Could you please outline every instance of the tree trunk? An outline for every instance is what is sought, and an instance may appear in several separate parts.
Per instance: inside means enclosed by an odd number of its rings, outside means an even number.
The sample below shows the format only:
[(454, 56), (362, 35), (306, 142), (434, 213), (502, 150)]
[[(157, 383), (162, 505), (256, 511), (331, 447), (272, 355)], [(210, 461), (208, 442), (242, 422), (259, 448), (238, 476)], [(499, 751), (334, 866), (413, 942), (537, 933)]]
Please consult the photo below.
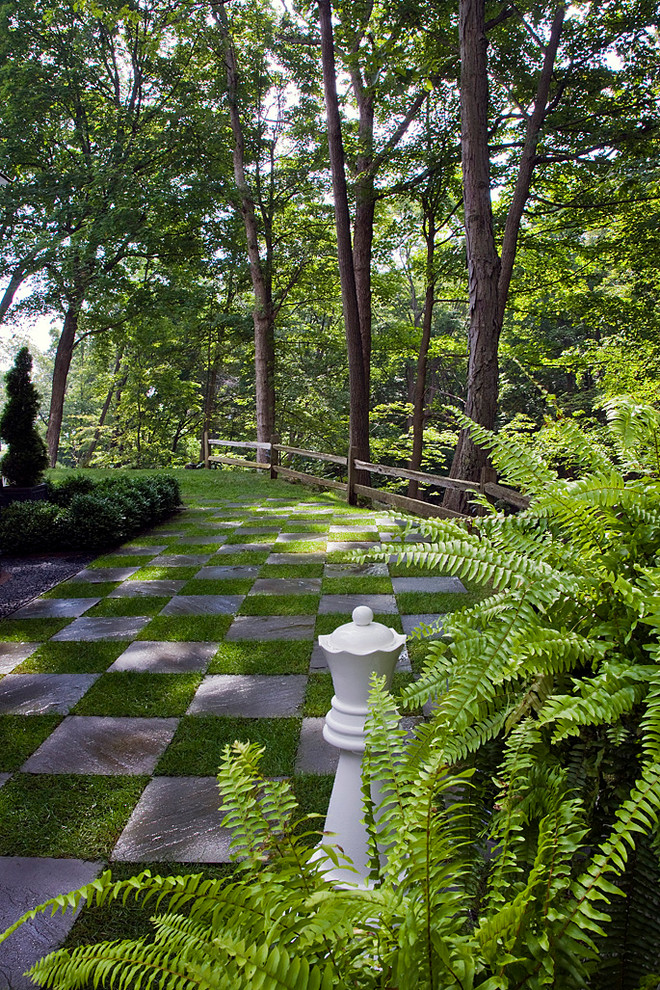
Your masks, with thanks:
[(51, 468), (56, 466), (59, 447), (65, 394), (68, 374), (72, 357), (82, 299), (70, 303), (66, 313), (56, 353), (52, 383), (51, 399), (47, 432), (46, 436), (49, 454), (49, 463)]
[(98, 444), (105, 421), (110, 408), (115, 391), (119, 391), (123, 386), (127, 380), (125, 375), (120, 381), (116, 380), (120, 369), (123, 351), (119, 351), (117, 355), (113, 372), (113, 381), (107, 393), (99, 419), (98, 425), (95, 431), (94, 436), (87, 450), (81, 459), (79, 465), (82, 469), (89, 467), (92, 458)]
[[(512, 273), (520, 224), (529, 193), (539, 135), (547, 113), (549, 90), (563, 24), (565, 3), (557, 6), (537, 88), (534, 107), (528, 123), (512, 202), (507, 215), (501, 263), (493, 236), (488, 135), (488, 98), (487, 43), (484, 19), (485, 0), (459, 0), (459, 23), (461, 70), (461, 134), (466, 246), (469, 283), (469, 352), (466, 415), (489, 430), (495, 429), (498, 391), (498, 347)], [(467, 431), (462, 430), (450, 470), (450, 477), (478, 481), (487, 463), (487, 454), (473, 443)], [(448, 490), (442, 504), (457, 511), (465, 511), (468, 501), (464, 493)]]
[[(255, 301), (253, 315), (255, 350), (255, 376), (257, 441), (268, 442), (275, 431), (275, 373), (274, 310), (270, 280), (265, 276), (259, 251), (259, 242), (254, 201), (245, 176), (245, 144), (238, 103), (238, 69), (224, 6), (220, 3), (213, 5), (214, 17), (222, 33), (231, 125), (234, 145), (233, 152), (234, 177), (240, 200), (240, 207), (245, 226), (250, 272)], [(264, 453), (257, 449), (257, 461), (269, 460)]]
[[(423, 447), (425, 401), (428, 354), (431, 337), (435, 286), (434, 263), (435, 235), (435, 220), (431, 211), (427, 215), (428, 224), (426, 234), (427, 253), (426, 264), (426, 289), (423, 316), (422, 335), (417, 363), (413, 397), (413, 415), (412, 419), (413, 437), (413, 447), (409, 465), (409, 470), (420, 470)], [(418, 481), (410, 480), (408, 488), (408, 497), (418, 498), (419, 486)]]
[(337, 239), (337, 245), (343, 312), (348, 354), (350, 399), (350, 445), (360, 459), (369, 460), (369, 405), (368, 374), (365, 363), (355, 272), (345, 171), (345, 161), (336, 85), (336, 73), (330, 0), (318, 0), (323, 75)]

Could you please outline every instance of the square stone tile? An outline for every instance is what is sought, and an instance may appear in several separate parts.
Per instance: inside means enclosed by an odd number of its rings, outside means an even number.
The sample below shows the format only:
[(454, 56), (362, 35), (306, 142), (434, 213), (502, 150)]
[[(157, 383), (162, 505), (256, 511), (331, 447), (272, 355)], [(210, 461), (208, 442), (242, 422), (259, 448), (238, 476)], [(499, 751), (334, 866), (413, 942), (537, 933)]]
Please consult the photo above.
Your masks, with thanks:
[(305, 532), (299, 533), (289, 533), (283, 532), (278, 535), (276, 539), (276, 544), (284, 543), (309, 542), (325, 542), (328, 538), (326, 533)]
[(182, 580), (158, 579), (160, 580), (137, 580), (124, 582), (112, 591), (108, 597), (115, 598), (129, 598), (151, 596), (158, 596), (175, 595), (181, 590), (186, 582)]
[(256, 578), (260, 570), (260, 566), (246, 565), (227, 566), (219, 565), (218, 566), (210, 565), (200, 569), (195, 576), (195, 579), (229, 580), (234, 579), (251, 579)]
[(323, 729), (325, 722), (325, 718), (303, 718), (299, 744), (297, 754), (295, 768), (296, 773), (330, 774), (336, 772), (339, 756), (339, 750), (325, 741), (323, 737)]
[(167, 544), (162, 545), (144, 546), (134, 546), (120, 547), (117, 553), (123, 556), (155, 556), (167, 548)]
[(80, 699), (98, 678), (100, 674), (9, 674), (0, 681), (0, 713), (25, 715), (59, 713), (66, 714)]
[(123, 581), (127, 579), (136, 572), (140, 568), (136, 567), (106, 568), (86, 568), (78, 572), (70, 581), (83, 581), (89, 583), (97, 583)]
[(314, 644), (310, 660), (310, 664), (309, 668), (310, 672), (328, 671), (329, 667), (327, 662), (326, 655), (317, 640)]
[(217, 649), (218, 643), (200, 642), (166, 642), (146, 640), (132, 643), (114, 662), (108, 669), (112, 671), (127, 671), (165, 673), (179, 673), (191, 671), (205, 671)]
[[(428, 626), (432, 626), (443, 617), (438, 614), (419, 614), (415, 615), (401, 615), (402, 626), (404, 634), (409, 635), (421, 624)], [(431, 634), (428, 638), (432, 638), (439, 637), (442, 633), (442, 627), (441, 626)]]
[(437, 577), (396, 577), (391, 580), (395, 594), (406, 592), (455, 593), (463, 593), (467, 590), (459, 578), (447, 576)]
[(295, 715), (303, 701), (307, 682), (307, 675), (217, 675), (206, 675), (197, 691), (188, 709), (188, 715), (211, 714), (221, 716), (239, 716), (261, 718)]
[[(11, 778), (12, 774), (10, 773), (0, 773), (0, 788)], [(0, 887), (1, 890), (1, 884)], [(1, 973), (1, 968), (0, 971)]]
[(249, 640), (274, 640), (283, 639), (290, 640), (313, 639), (315, 628), (315, 615), (304, 615), (302, 616), (237, 616), (234, 620), (225, 637), (226, 641)]
[(321, 578), (273, 578), (271, 579), (257, 579), (250, 590), (249, 595), (261, 594), (268, 595), (311, 594), (321, 594)]
[(224, 543), (227, 537), (219, 532), (202, 535), (197, 535), (182, 537), (179, 540), (179, 544), (183, 546), (188, 545), (218, 544)]
[[(71, 859), (12, 857), (0, 857), (0, 930), (4, 930), (30, 909), (43, 902), (93, 881), (102, 869), (103, 864)], [(24, 924), (0, 945), (0, 987), (10, 990), (35, 990), (35, 985), (30, 978), (23, 975), (36, 961), (60, 946), (65, 939), (79, 912), (68, 911), (63, 915), (59, 912), (53, 916), (47, 912)]]
[(101, 600), (100, 598), (67, 598), (63, 599), (38, 599), (17, 610), (11, 617), (17, 619), (78, 617)]
[(323, 595), (320, 600), (319, 614), (338, 613), (351, 613), (357, 606), (368, 606), (374, 613), (387, 614), (396, 614), (398, 610), (394, 596), (385, 594), (348, 594), (344, 595)]
[(273, 548), (273, 543), (247, 543), (238, 543), (226, 544), (217, 551), (215, 558), (218, 559), (227, 554), (249, 552), (270, 552)]
[(170, 554), (160, 555), (152, 561), (152, 566), (171, 566), (176, 567), (191, 566), (195, 565), (200, 567), (208, 562), (212, 554)]
[(34, 653), (42, 644), (38, 642), (34, 643), (0, 643), (0, 676), (10, 673), (13, 669)]
[(324, 570), (324, 576), (328, 578), (371, 577), (389, 577), (389, 571), (387, 563), (367, 563), (347, 562), (345, 563), (330, 563), (325, 565)]
[(234, 614), (239, 608), (245, 596), (241, 595), (180, 595), (171, 599), (159, 614), (164, 616), (183, 615), (201, 615)]
[(52, 637), (52, 641), (79, 641), (114, 640), (134, 640), (151, 618), (140, 617), (85, 617), (76, 619), (68, 626)]
[(329, 541), (327, 544), (327, 551), (330, 552), (336, 551), (363, 550), (368, 550), (376, 548), (380, 545), (378, 542), (366, 542), (344, 541)]
[(316, 552), (304, 553), (300, 553), (274, 552), (269, 555), (266, 562), (268, 564), (292, 564), (301, 565), (311, 563), (323, 563), (325, 560), (325, 553)]
[(112, 853), (112, 861), (143, 862), (147, 861), (168, 862), (222, 863), (230, 861), (229, 851), (231, 838), (230, 831), (221, 827), (220, 796), (216, 779), (212, 777), (156, 777), (149, 782), (133, 812)]
[(172, 739), (179, 722), (179, 718), (138, 718), (83, 716), (67, 716), (63, 721), (21, 768), (23, 772), (116, 775), (133, 775), (152, 774), (158, 759)]
[(372, 533), (377, 534), (378, 530), (377, 526), (371, 523), (366, 523), (362, 524), (354, 523), (351, 525), (331, 525), (328, 531), (332, 534), (346, 534), (350, 540), (350, 533)]

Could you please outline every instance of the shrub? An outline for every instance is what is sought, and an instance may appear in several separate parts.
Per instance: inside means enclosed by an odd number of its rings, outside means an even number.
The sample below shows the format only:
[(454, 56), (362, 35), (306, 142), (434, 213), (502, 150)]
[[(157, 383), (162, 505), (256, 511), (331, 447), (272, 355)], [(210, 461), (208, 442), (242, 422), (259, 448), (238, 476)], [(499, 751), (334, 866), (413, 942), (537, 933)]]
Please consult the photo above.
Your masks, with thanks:
[(88, 476), (81, 474), (74, 474), (55, 484), (49, 480), (46, 481), (47, 489), (47, 497), (48, 501), (62, 507), (68, 506), (75, 495), (91, 493), (96, 486), (95, 482)]
[(3, 510), (0, 516), (0, 546), (5, 553), (33, 553), (45, 551), (59, 545), (59, 521), (61, 513), (57, 506), (46, 501), (31, 501), (29, 502), (13, 502)]
[(35, 426), (40, 400), (39, 394), (31, 381), (32, 358), (28, 349), (24, 347), (17, 354), (14, 365), (5, 376), (8, 397), (0, 419), (0, 437), (10, 446), (0, 462), (1, 471), (13, 486), (29, 487), (38, 484), (48, 463), (46, 447)]
[(58, 539), (61, 544), (88, 549), (99, 549), (120, 542), (140, 526), (131, 527), (122, 506), (117, 504), (112, 498), (92, 492), (91, 494), (79, 494), (74, 496), (69, 505), (60, 515)]

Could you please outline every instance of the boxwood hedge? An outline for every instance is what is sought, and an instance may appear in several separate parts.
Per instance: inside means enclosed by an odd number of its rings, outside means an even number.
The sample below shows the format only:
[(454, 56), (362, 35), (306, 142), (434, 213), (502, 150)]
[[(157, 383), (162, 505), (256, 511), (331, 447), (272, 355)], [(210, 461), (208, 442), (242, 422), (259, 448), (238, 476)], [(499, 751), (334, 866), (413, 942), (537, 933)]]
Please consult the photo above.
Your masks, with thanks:
[(32, 553), (52, 550), (101, 549), (116, 545), (145, 528), (156, 524), (171, 515), (181, 504), (179, 483), (171, 477), (159, 476), (132, 479), (123, 477), (95, 482), (83, 475), (74, 475), (57, 485), (48, 482), (48, 497), (46, 501), (12, 503), (0, 514), (0, 549), (6, 553)]

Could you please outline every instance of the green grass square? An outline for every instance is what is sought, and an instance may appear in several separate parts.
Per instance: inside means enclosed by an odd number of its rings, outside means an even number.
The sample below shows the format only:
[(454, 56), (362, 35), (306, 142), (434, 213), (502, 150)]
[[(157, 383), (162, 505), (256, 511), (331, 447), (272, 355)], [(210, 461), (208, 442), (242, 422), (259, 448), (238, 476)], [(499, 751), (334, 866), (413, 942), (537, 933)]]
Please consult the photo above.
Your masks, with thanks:
[(327, 533), (329, 528), (330, 523), (317, 523), (311, 522), (307, 523), (301, 522), (295, 523), (287, 523), (285, 529), (286, 533)]
[[(138, 536), (131, 542), (124, 545), (122, 549), (127, 549), (157, 546), (162, 546), (170, 538), (159, 532), (161, 527), (157, 527), (151, 530), (152, 535), (148, 536)], [(178, 531), (178, 520), (169, 520), (168, 523), (163, 524), (162, 529), (171, 530), (175, 525)]]
[(14, 673), (91, 673), (104, 672), (129, 645), (129, 641), (80, 641), (54, 642), (50, 641), (43, 644), (28, 658), (15, 668)]
[[(331, 633), (339, 626), (352, 621), (352, 615), (347, 613), (332, 613), (328, 614), (322, 614), (317, 616), (315, 626), (315, 638), (319, 635), (327, 635)], [(402, 624), (399, 615), (383, 614), (375, 614), (374, 621), (390, 627), (400, 633), (402, 632)]]
[(389, 563), (389, 570), (392, 577), (432, 577), (443, 576), (438, 572), (437, 568), (414, 565), (403, 563)]
[(296, 553), (304, 554), (305, 553), (323, 553), (326, 549), (326, 540), (321, 540), (305, 541), (301, 540), (277, 544), (277, 552)]
[(223, 540), (211, 543), (187, 544), (183, 544), (177, 540), (169, 544), (163, 553), (169, 555), (206, 555), (216, 553), (223, 544)]
[(9, 856), (82, 858), (91, 860), (108, 859), (148, 780), (145, 776), (64, 775), (53, 774), (17, 774), (0, 789), (0, 855)]
[(227, 546), (235, 544), (261, 544), (270, 545), (274, 543), (277, 537), (277, 532), (273, 532), (266, 534), (257, 534), (235, 533), (230, 534), (227, 538), (225, 544)]
[(330, 533), (329, 540), (333, 542), (345, 542), (352, 543), (357, 542), (361, 543), (365, 542), (378, 544), (380, 542), (378, 532), (365, 532), (355, 531), (341, 533)]
[(100, 602), (85, 613), (85, 617), (111, 617), (122, 616), (126, 617), (141, 616), (150, 616), (157, 615), (170, 600), (171, 596), (141, 596), (133, 597), (123, 596), (116, 598), (107, 598)]
[(16, 642), (29, 643), (47, 640), (72, 622), (71, 618), (62, 619), (52, 618), (37, 618), (33, 619), (4, 619), (0, 620), (0, 642)]
[(208, 674), (307, 674), (313, 646), (312, 641), (283, 640), (264, 641), (242, 641), (221, 643), (208, 668)]
[(254, 583), (254, 579), (191, 579), (181, 590), (180, 595), (246, 595)]
[(207, 776), (216, 774), (221, 763), (225, 746), (230, 745), (236, 740), (253, 742), (265, 748), (265, 753), (260, 765), (263, 773), (269, 776), (290, 776), (293, 772), (301, 725), (301, 718), (261, 718), (257, 719), (217, 716), (183, 716), (173, 739), (157, 764), (156, 774), (167, 775), (192, 775)]
[(159, 616), (153, 618), (149, 624), (143, 628), (136, 638), (139, 640), (210, 642), (222, 640), (226, 634), (233, 620), (233, 616), (227, 615)]
[(0, 718), (0, 772), (10, 772), (18, 769), (52, 732), (62, 720), (64, 716), (57, 714), (35, 715), (22, 715), (2, 714)]
[(111, 672), (100, 677), (71, 711), (76, 715), (118, 717), (173, 717), (183, 715), (202, 679), (202, 675), (196, 673), (174, 674), (131, 672)]
[(262, 616), (285, 615), (295, 615), (316, 614), (320, 599), (318, 595), (262, 595), (256, 594), (245, 598), (237, 614), (243, 615)]
[(154, 564), (139, 569), (135, 574), (127, 579), (133, 581), (154, 580), (190, 580), (199, 570), (199, 565), (179, 567), (158, 566)]
[(88, 569), (96, 569), (122, 567), (137, 567), (149, 560), (153, 559), (154, 554), (148, 552), (142, 555), (134, 555), (112, 554), (98, 558), (88, 565)]
[(216, 554), (208, 564), (215, 566), (238, 566), (245, 565), (260, 566), (266, 563), (268, 556), (270, 556), (270, 551), (239, 551), (241, 552)]
[(322, 594), (393, 594), (392, 583), (390, 577), (366, 576), (335, 578), (324, 578), (322, 585)]
[(324, 717), (330, 709), (334, 690), (330, 673), (321, 672), (310, 674), (307, 682), (302, 712), (304, 717)]
[(119, 582), (107, 582), (97, 583), (69, 580), (58, 585), (40, 597), (50, 599), (89, 598), (104, 597), (112, 591), (118, 586)]
[(397, 606), (401, 614), (416, 614), (435, 613), (444, 614), (476, 604), (487, 594), (482, 591), (472, 592), (463, 593), (451, 592), (426, 593), (422, 592), (404, 592), (396, 595)]
[(301, 563), (299, 564), (264, 564), (259, 573), (259, 578), (319, 578), (323, 576), (324, 563)]

